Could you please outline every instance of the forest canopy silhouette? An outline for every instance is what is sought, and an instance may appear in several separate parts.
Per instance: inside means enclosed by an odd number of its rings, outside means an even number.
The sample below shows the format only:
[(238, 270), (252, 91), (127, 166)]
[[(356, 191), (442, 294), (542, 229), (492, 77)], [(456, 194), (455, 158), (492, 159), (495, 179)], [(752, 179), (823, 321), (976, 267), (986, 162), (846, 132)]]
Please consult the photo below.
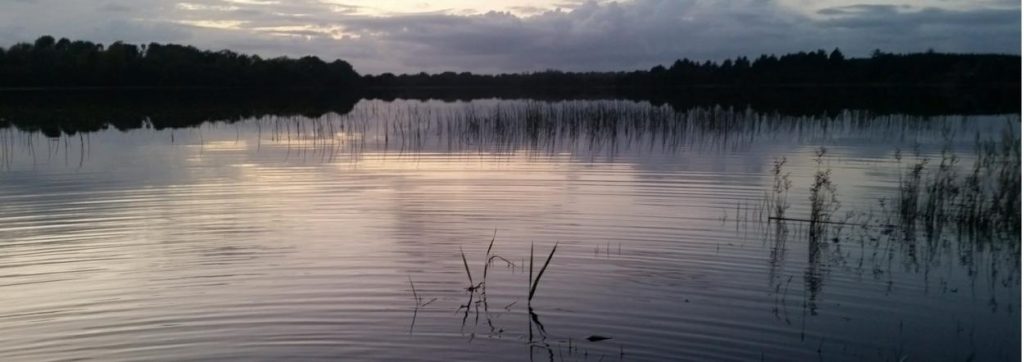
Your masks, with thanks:
[(762, 55), (753, 59), (742, 57), (717, 62), (680, 59), (667, 66), (659, 65), (650, 69), (625, 72), (565, 72), (554, 70), (538, 72), (494, 75), (450, 72), (394, 75), (390, 73), (360, 76), (347, 61), (339, 60), (328, 62), (314, 56), (296, 58), (281, 57), (267, 59), (226, 50), (210, 51), (184, 45), (154, 43), (139, 45), (116, 42), (106, 46), (93, 42), (43, 36), (32, 43), (18, 43), (0, 51), (0, 87), (260, 87), (341, 88), (348, 90), (362, 88), (459, 87), (499, 87), (529, 89), (667, 89), (692, 86), (747, 86), (770, 85), (801, 86), (950, 86), (1010, 86), (1019, 84), (1021, 60), (1020, 55), (927, 53), (895, 54), (876, 51), (868, 58), (848, 58), (838, 49), (828, 52), (821, 50), (781, 55)]
[(359, 76), (348, 62), (337, 60), (329, 63), (311, 56), (294, 59), (284, 57), (267, 59), (254, 55), (240, 54), (229, 50), (207, 51), (190, 46), (151, 43), (147, 45), (137, 45), (115, 42), (107, 46), (87, 41), (56, 40), (50, 36), (42, 36), (33, 43), (20, 43), (5, 49), (0, 48), (0, 87), (107, 87), (138, 86), (172, 87), (191, 86), (226, 87), (273, 87), (292, 86), (315, 87), (351, 87), (358, 82)]

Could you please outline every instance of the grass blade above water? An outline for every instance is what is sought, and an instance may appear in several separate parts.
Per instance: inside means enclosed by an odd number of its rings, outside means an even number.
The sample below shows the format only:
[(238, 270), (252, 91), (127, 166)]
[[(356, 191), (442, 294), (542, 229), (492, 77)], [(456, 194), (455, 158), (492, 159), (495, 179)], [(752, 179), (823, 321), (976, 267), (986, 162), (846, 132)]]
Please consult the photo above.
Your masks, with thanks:
[[(535, 279), (533, 280), (528, 298), (528, 303), (532, 300), (534, 296), (540, 280), (544, 272), (548, 266), (553, 257), (553, 256), (557, 249), (558, 243), (556, 242), (551, 251), (544, 264), (539, 271)], [(531, 246), (531, 275), (532, 273), (532, 248)]]
[(460, 248), (460, 252), (466, 273), (469, 280), (470, 285), (469, 289), (473, 289), (474, 285), (475, 285), (473, 281), (472, 277), (468, 264), (465, 254), (461, 247)]

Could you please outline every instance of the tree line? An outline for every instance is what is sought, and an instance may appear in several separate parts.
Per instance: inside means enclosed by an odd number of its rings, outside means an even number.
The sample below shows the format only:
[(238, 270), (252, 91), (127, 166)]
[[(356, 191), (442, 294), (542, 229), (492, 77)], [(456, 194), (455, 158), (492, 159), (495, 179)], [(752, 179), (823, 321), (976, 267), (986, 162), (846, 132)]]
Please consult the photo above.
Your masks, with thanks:
[(627, 72), (565, 72), (554, 70), (517, 74), (479, 75), (466, 72), (423, 73), (396, 75), (388, 73), (374, 76), (364, 76), (364, 84), (377, 87), (441, 87), (464, 86), (482, 87), (509, 86), (527, 88), (576, 88), (583, 89), (601, 87), (628, 89), (661, 89), (692, 86), (747, 86), (756, 85), (838, 86), (963, 85), (1016, 85), (1020, 83), (1021, 59), (1019, 55), (985, 54), (953, 54), (932, 52), (905, 54), (896, 54), (876, 51), (868, 58), (847, 58), (838, 48), (830, 52), (822, 50), (781, 55), (762, 55), (752, 60), (742, 57), (716, 62), (681, 59), (668, 66), (658, 65), (650, 69)]
[(138, 45), (115, 42), (107, 46), (87, 41), (71, 41), (65, 38), (58, 40), (51, 36), (43, 36), (31, 43), (20, 43), (0, 50), (0, 87), (118, 87), (133, 86), (156, 87), (205, 86), (222, 87), (229, 86), (302, 87), (351, 87), (359, 81), (359, 76), (348, 62), (338, 60), (328, 63), (316, 57), (309, 56), (295, 59), (285, 57), (265, 59), (255, 55), (241, 54), (227, 50), (207, 51), (190, 46), (151, 43), (147, 45)]
[(462, 87), (536, 89), (629, 89), (660, 90), (693, 86), (742, 86), (775, 85), (816, 86), (906, 85), (1020, 85), (1021, 59), (1019, 55), (926, 53), (898, 54), (876, 51), (868, 58), (848, 58), (838, 49), (828, 52), (821, 50), (781, 55), (762, 55), (756, 58), (739, 57), (718, 62), (681, 59), (667, 66), (657, 65), (650, 69), (625, 72), (564, 72), (555, 70), (527, 73), (501, 74), (482, 74), (447, 72), (438, 73), (359, 75), (350, 64), (342, 60), (327, 62), (313, 56), (294, 58), (283, 57), (264, 59), (256, 55), (241, 54), (227, 50), (209, 51), (183, 45), (150, 43), (144, 46), (115, 42), (109, 45), (42, 36), (32, 43), (20, 43), (0, 50), (0, 87), (124, 87), (129, 86), (162, 87), (198, 86), (213, 87), (332, 87), (348, 89), (385, 88), (441, 88)]

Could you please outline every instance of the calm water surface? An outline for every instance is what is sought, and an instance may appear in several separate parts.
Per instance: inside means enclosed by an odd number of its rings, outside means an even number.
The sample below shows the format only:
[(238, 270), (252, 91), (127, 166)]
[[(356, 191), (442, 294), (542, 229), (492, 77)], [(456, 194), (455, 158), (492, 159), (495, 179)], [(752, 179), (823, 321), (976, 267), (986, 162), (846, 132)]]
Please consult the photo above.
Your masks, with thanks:
[[(937, 236), (906, 239), (874, 225), (838, 228), (817, 252), (802, 221), (786, 222), (784, 234), (758, 208), (772, 185), (772, 162), (784, 157), (791, 181), (789, 218), (806, 218), (817, 150), (825, 146), (824, 167), (832, 169), (842, 213), (885, 213), (879, 200), (893, 196), (901, 173), (914, 160), (926, 158), (936, 165), (945, 146), (970, 167), (976, 138), (998, 138), (1005, 132), (1020, 132), (1018, 115), (921, 117), (872, 115), (861, 112), (802, 117), (717, 108), (683, 110), (626, 101), (535, 102), (483, 100), (457, 103), (362, 100), (349, 113), (308, 117), (271, 115), (209, 122), (186, 128), (109, 129), (51, 136), (15, 127), (0, 128), (0, 331), (2, 360), (282, 359), (449, 360), (808, 360), (853, 361), (1020, 360), (1020, 240), (946, 233)], [(528, 309), (529, 254), (534, 245), (537, 270), (556, 241), (559, 245)], [(505, 257), (488, 268), (486, 296), (471, 291), (459, 250), (464, 251), (475, 282), (482, 281), (487, 248), (494, 236), (493, 254)], [(904, 156), (900, 164), (892, 157), (898, 147)]]

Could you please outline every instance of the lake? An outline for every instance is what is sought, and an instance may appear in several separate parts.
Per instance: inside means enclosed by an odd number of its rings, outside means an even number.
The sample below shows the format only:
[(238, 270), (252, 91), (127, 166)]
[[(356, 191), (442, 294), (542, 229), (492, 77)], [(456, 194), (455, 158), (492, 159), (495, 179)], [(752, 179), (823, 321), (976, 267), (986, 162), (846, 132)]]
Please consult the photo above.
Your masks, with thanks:
[(801, 113), (712, 105), (679, 106), (624, 99), (540, 100), (491, 98), (473, 100), (351, 99), (339, 106), (305, 107), (252, 102), (228, 109), (191, 105), (52, 106), (44, 103), (3, 108), (0, 124), (0, 299), (0, 354), (4, 360), (291, 359), (424, 360), (640, 360), (1015, 361), (1021, 359), (1020, 180), (1020, 114), (985, 113), (921, 115), (853, 109)]

